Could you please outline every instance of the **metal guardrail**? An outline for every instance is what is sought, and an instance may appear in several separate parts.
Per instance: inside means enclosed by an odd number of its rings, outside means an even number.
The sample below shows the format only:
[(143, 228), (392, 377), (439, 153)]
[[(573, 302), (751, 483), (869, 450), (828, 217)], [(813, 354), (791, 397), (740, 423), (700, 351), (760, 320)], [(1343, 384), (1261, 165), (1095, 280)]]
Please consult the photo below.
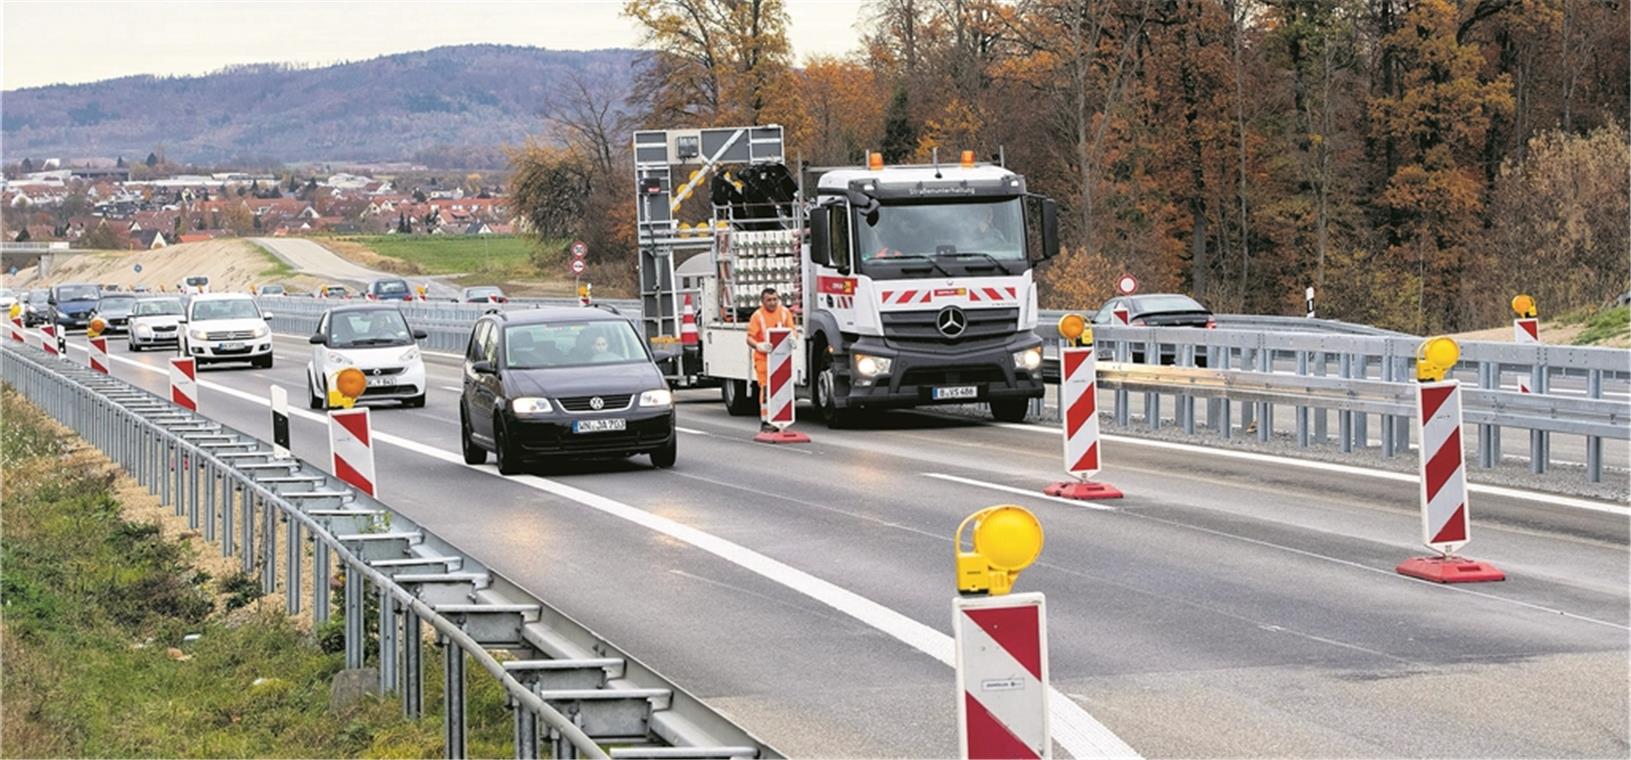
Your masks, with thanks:
[(516, 758), (538, 758), (541, 738), (550, 741), (551, 757), (608, 757), (603, 744), (619, 744), (612, 757), (773, 758), (776, 752), (611, 644), (417, 524), (302, 460), (278, 457), (270, 445), (126, 383), (29, 347), (0, 346), (0, 372), (5, 382), (109, 456), (229, 557), (240, 556), (243, 571), (257, 573), (266, 595), (283, 588), (288, 613), (299, 613), (307, 585), (302, 578), (306, 542), (312, 545), (311, 605), (316, 622), (328, 620), (331, 557), (345, 573), (343, 612), (346, 668), (362, 668), (368, 647), (365, 600), (368, 586), (377, 593), (379, 626), (374, 635), (380, 692), (398, 692), (406, 715), (417, 718), (423, 710), (422, 626), (430, 625), (444, 654), (444, 752), (451, 759), (466, 755), (465, 670), (468, 659), (501, 684), (513, 714)]

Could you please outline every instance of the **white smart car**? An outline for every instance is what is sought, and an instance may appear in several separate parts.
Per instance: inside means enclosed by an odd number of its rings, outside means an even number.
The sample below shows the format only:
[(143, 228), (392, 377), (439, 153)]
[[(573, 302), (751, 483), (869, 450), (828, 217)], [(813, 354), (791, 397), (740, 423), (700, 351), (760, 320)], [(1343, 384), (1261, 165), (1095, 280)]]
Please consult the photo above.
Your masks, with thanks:
[(329, 378), (347, 367), (355, 367), (365, 375), (368, 386), (359, 401), (396, 400), (408, 407), (423, 407), (426, 400), (426, 373), (417, 341), (426, 337), (425, 331), (412, 329), (394, 304), (360, 304), (329, 309), (320, 319), (317, 332), (311, 338), (313, 357), (307, 368), (307, 392), (311, 409), (326, 408)]
[(270, 327), (265, 323), (272, 317), (272, 313), (263, 313), (251, 296), (244, 294), (223, 294), (196, 294), (188, 300), (185, 321), (180, 342), (180, 354), (194, 358), (200, 365), (219, 362), (249, 362), (259, 369), (273, 367), (273, 344)]
[(183, 302), (178, 296), (140, 298), (136, 300), (134, 308), (129, 317), (129, 350), (134, 352), (157, 346), (178, 344), (184, 313)]

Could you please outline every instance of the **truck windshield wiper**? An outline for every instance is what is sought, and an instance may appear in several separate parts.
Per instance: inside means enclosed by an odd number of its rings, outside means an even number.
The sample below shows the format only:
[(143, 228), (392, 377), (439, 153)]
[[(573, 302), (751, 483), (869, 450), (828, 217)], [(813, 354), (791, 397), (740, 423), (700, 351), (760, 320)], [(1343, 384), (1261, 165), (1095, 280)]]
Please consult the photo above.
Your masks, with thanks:
[(999, 260), (988, 253), (968, 251), (970, 252), (957, 252), (951, 255), (955, 257), (974, 256), (978, 256), (983, 258), (1002, 271), (1006, 275), (1014, 274)]
[(933, 257), (924, 254), (912, 253), (903, 253), (898, 255), (888, 257), (884, 261), (889, 261), (905, 259), (920, 259), (926, 262), (935, 269), (939, 271), (947, 277), (953, 277), (952, 273), (937, 263)]

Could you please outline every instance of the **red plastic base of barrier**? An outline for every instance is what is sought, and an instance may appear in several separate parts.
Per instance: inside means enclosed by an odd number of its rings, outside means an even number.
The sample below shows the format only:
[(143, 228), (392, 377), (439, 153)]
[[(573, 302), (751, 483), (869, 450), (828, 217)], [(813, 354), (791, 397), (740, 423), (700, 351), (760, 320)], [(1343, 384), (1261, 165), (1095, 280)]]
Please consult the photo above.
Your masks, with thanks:
[(812, 442), (809, 436), (803, 433), (783, 430), (774, 432), (760, 432), (752, 439), (756, 442), (773, 444), (806, 443)]
[(1396, 571), (1402, 575), (1439, 583), (1495, 582), (1505, 580), (1504, 573), (1488, 563), (1455, 556), (1446, 557), (1430, 556), (1409, 559), (1397, 566)]
[(1107, 484), (1090, 481), (1066, 481), (1053, 483), (1042, 490), (1044, 494), (1055, 497), (1076, 500), (1097, 500), (1123, 498), (1124, 494), (1114, 487)]

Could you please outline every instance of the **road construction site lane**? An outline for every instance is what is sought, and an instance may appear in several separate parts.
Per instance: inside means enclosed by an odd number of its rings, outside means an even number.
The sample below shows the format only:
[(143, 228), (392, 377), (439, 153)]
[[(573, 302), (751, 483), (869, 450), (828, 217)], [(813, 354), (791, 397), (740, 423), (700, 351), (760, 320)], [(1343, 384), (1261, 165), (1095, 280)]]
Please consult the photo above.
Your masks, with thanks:
[[(652, 472), (639, 460), (567, 468), (548, 477), (720, 535), (861, 594), (937, 629), (946, 629), (952, 527), (972, 508), (1011, 500), (1036, 510), (1049, 532), (1044, 560), (1021, 583), (1049, 593), (1055, 680), (1136, 747), (1150, 754), (1431, 754), (1422, 748), (1443, 745), (1443, 753), (1535, 754), (1603, 752), (1602, 736), (1525, 728), (1566, 719), (1535, 704), (1569, 704), (1573, 678), (1595, 683), (1611, 698), (1579, 707), (1624, 735), (1624, 629), (1625, 616), (1623, 543), (1534, 531), (1475, 529), (1476, 553), (1515, 574), (1509, 583), (1469, 593), (1410, 581), (1391, 574), (1391, 565), (1415, 551), (1414, 488), (1195, 460), (1179, 475), (1150, 451), (1113, 453), (1107, 478), (1131, 493), (1111, 514), (924, 474), (1030, 489), (1056, 475), (1056, 437), (916, 414), (888, 415), (890, 429), (834, 432), (811, 426), (816, 443), (790, 450), (745, 443), (753, 424), (684, 394), (680, 468)], [(379, 459), (386, 500), (573, 614), (790, 751), (812, 753), (946, 754), (945, 668), (799, 595), (657, 536), (506, 481), (387, 447)], [(1433, 688), (1449, 683), (1511, 690), (1515, 661), (1533, 676), (1485, 712), (1441, 717), (1398, 697), (1398, 687)], [(388, 408), (375, 415), (377, 429), (456, 450), (454, 393), (434, 393), (423, 415)], [(267, 377), (303, 393), (303, 353), (281, 356), (270, 372), (205, 371), (200, 378), (264, 396)], [(298, 453), (320, 462), (327, 453), (321, 425), (300, 419), (295, 430)], [(266, 427), (264, 410), (234, 399), (222, 420), (252, 432)], [(1164, 717), (1201, 708), (1218, 726), (1201, 735)], [(1613, 566), (1619, 573), (1577, 585), (1570, 564)], [(432, 363), (432, 384), (457, 385), (457, 370)], [(854, 746), (834, 747), (834, 737), (877, 737)], [(206, 386), (205, 412), (216, 409)]]

